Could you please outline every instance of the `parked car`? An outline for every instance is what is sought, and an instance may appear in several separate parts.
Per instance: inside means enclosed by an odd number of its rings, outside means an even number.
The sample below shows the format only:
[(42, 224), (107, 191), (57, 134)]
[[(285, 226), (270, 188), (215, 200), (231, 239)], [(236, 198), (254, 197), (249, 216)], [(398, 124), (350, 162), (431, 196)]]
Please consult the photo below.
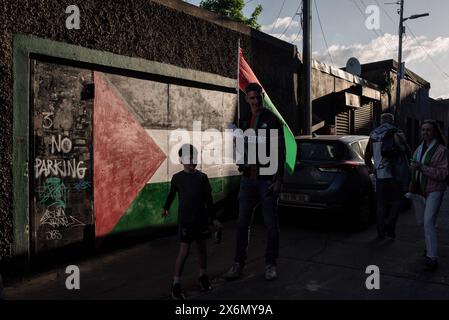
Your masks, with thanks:
[(297, 163), (293, 175), (285, 175), (279, 198), (279, 206), (295, 207), (299, 209), (308, 209), (319, 210), (342, 215), (350, 219), (354, 226), (363, 227), (367, 226), (371, 221), (375, 211), (374, 190), (373, 180), (364, 161), (364, 154), (369, 136), (323, 136), (310, 137), (297, 137), (298, 151)]

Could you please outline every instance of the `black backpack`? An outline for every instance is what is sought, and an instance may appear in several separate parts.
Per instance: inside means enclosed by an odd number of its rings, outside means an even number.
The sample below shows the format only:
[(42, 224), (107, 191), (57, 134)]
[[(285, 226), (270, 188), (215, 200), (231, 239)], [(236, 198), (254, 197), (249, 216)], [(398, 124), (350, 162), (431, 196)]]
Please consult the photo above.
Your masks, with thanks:
[(396, 144), (395, 139), (395, 134), (397, 133), (397, 129), (389, 129), (384, 136), (381, 141), (382, 142), (381, 147), (381, 156), (384, 158), (394, 158), (400, 155), (401, 151), (400, 147)]

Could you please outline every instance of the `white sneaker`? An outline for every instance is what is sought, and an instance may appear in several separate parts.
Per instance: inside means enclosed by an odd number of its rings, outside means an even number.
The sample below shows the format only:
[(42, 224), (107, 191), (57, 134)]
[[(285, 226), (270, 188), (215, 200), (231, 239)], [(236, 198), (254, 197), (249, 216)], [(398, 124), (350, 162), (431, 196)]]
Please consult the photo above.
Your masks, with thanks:
[(236, 279), (240, 277), (241, 276), (243, 271), (243, 267), (239, 264), (241, 263), (234, 263), (228, 272), (224, 274), (224, 278), (230, 280)]
[(265, 267), (265, 279), (268, 280), (272, 280), (276, 278), (277, 278), (277, 274), (276, 267), (277, 266), (273, 265), (270, 264)]

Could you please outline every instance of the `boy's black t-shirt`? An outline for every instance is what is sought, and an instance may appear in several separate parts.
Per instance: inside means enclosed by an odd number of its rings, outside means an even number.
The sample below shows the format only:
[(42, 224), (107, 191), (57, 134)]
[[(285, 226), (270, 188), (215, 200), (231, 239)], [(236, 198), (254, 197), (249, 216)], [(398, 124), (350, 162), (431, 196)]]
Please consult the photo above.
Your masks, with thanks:
[(172, 177), (170, 190), (165, 204), (164, 209), (168, 210), (174, 199), (177, 192), (179, 197), (178, 200), (178, 224), (187, 227), (204, 227), (208, 225), (208, 217), (214, 218), (212, 194), (212, 190), (207, 175), (197, 170), (193, 171), (195, 172), (190, 173), (183, 171), (177, 173)]

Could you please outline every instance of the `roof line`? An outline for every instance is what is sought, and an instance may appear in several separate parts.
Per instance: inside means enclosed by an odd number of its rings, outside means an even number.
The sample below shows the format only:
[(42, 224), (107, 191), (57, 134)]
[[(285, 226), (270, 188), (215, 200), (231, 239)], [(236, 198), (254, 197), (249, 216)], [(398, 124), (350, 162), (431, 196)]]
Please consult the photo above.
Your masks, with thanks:
[[(368, 69), (368, 70), (376, 68), (376, 66), (380, 66), (380, 65), (389, 67), (392, 70), (397, 71), (398, 67), (398, 63), (396, 60), (392, 59), (388, 59), (384, 60), (362, 64), (362, 72)], [(405, 74), (413, 81), (426, 87), (430, 88), (431, 84), (427, 81), (406, 67)]]

